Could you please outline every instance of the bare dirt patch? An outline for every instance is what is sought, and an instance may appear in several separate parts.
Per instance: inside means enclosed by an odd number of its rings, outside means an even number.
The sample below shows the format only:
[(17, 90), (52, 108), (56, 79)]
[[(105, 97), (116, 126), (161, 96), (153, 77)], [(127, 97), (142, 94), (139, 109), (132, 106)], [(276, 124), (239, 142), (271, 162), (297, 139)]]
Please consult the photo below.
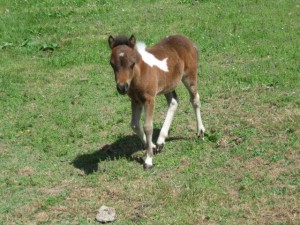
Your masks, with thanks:
[(34, 174), (35, 174), (36, 170), (35, 172), (35, 169), (29, 166), (24, 166), (26, 167), (21, 168), (18, 173), (19, 175), (26, 176), (30, 176)]

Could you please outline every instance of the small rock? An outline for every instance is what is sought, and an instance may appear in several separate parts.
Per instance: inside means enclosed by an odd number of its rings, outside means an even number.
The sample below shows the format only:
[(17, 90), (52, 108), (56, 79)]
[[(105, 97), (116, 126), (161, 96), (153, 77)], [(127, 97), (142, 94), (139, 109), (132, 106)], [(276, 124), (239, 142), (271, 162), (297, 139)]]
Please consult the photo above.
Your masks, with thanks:
[(96, 216), (96, 220), (102, 223), (105, 223), (114, 221), (116, 218), (116, 213), (114, 208), (105, 206), (104, 204), (103, 206), (101, 206), (97, 215)]
[(243, 139), (240, 137), (238, 137), (234, 140), (236, 144), (239, 144), (243, 142)]

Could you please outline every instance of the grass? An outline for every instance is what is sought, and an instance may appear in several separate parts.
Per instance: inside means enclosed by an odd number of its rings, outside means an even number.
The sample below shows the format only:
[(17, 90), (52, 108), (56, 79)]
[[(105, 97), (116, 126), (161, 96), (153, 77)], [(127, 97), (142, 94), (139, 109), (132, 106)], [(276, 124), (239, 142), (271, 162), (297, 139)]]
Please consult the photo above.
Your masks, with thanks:
[[(156, 0), (138, 1), (75, 0), (69, 1), (18, 1), (0, 0), (0, 170), (0, 224), (97, 224), (94, 219), (99, 207), (104, 204), (115, 208), (117, 213), (116, 224), (300, 224), (299, 204), (300, 94), (300, 27), (299, 2), (293, 0), (273, 1), (161, 1)], [(121, 33), (132, 34), (150, 46), (168, 34), (181, 33), (191, 38), (199, 47), (199, 89), (201, 94), (203, 119), (207, 132), (204, 142), (195, 138), (195, 118), (183, 85), (178, 88), (178, 95), (181, 101), (163, 152), (154, 156), (155, 167), (150, 171), (143, 171), (140, 161), (144, 154), (141, 144), (130, 128), (130, 104), (128, 98), (117, 94), (111, 69), (108, 62), (110, 53), (107, 44), (107, 36)], [(167, 110), (163, 97), (158, 97), (154, 125), (156, 138)]]

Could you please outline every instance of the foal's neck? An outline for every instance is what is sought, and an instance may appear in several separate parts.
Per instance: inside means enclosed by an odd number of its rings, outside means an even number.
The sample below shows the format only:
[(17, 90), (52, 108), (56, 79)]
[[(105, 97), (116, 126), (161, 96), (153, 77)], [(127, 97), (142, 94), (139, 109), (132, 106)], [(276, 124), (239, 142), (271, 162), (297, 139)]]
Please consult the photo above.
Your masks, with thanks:
[(141, 75), (141, 69), (143, 65), (142, 64), (144, 63), (140, 54), (135, 50), (135, 62), (134, 75), (133, 79), (136, 79), (140, 77)]

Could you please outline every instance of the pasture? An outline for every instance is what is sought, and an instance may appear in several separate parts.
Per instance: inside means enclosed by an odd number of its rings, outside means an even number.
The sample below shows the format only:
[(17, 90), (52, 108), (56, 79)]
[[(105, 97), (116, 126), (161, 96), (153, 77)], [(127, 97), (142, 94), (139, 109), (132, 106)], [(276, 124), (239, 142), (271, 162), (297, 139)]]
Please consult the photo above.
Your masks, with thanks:
[[(101, 0), (72, 0), (68, 1), (50, 0), (0, 0), (0, 224), (97, 224), (95, 216), (99, 207), (105, 205), (116, 208), (117, 220), (112, 224), (300, 224), (300, 21), (300, 2), (295, 0), (208, 1), (176, 0), (117, 1)], [(196, 137), (196, 121), (187, 91), (181, 83), (178, 89), (179, 105), (162, 153), (155, 155), (154, 167), (149, 171), (144, 171), (142, 165), (145, 154), (142, 144), (130, 127), (130, 102), (128, 97), (119, 95), (115, 87), (113, 72), (109, 64), (110, 51), (107, 41), (109, 35), (126, 34), (131, 35), (151, 46), (169, 34), (185, 34), (197, 44), (200, 53), (199, 60), (198, 91), (201, 97), (201, 114), (206, 131), (204, 142)], [(154, 116), (154, 141), (155, 143), (167, 111), (164, 97), (157, 98)]]

